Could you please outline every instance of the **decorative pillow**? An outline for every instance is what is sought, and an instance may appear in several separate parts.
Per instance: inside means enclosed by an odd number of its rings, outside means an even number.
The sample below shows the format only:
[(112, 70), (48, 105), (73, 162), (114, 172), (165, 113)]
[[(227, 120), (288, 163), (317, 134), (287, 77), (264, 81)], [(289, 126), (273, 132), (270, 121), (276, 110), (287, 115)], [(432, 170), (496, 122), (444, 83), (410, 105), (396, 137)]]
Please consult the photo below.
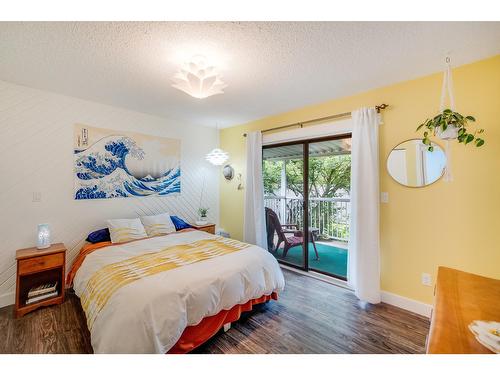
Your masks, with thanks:
[(178, 231), (183, 229), (192, 228), (192, 226), (183, 220), (176, 216), (170, 216), (171, 219), (174, 225), (176, 230)]
[(87, 238), (86, 241), (90, 242), (91, 243), (97, 243), (102, 242), (111, 241), (109, 229), (107, 228), (103, 228), (105, 229), (100, 229), (90, 233)]
[(143, 238), (147, 237), (144, 227), (139, 218), (134, 219), (113, 219), (107, 221), (111, 239), (112, 243), (120, 243)]
[(144, 216), (140, 218), (141, 221), (145, 229), (148, 236), (155, 236), (159, 235), (172, 233), (176, 231), (176, 229), (171, 219), (169, 214), (165, 213), (151, 216)]

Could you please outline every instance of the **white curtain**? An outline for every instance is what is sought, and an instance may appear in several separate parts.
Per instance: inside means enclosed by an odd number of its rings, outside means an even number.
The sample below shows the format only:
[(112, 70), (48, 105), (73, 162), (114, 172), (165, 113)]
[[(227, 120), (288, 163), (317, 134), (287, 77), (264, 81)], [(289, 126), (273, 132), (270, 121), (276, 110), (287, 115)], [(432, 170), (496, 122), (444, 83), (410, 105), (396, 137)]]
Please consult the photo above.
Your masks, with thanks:
[(266, 230), (264, 200), (264, 193), (262, 171), (262, 133), (260, 131), (248, 133), (246, 139), (246, 175), (245, 192), (244, 215), (244, 241), (267, 249), (266, 238)]
[(350, 235), (348, 257), (348, 281), (354, 289), (356, 295), (360, 300), (371, 303), (380, 303), (380, 265), (379, 242), (379, 155), (378, 136), (379, 118), (375, 108), (362, 108), (352, 112), (353, 126), (352, 130), (351, 202)]

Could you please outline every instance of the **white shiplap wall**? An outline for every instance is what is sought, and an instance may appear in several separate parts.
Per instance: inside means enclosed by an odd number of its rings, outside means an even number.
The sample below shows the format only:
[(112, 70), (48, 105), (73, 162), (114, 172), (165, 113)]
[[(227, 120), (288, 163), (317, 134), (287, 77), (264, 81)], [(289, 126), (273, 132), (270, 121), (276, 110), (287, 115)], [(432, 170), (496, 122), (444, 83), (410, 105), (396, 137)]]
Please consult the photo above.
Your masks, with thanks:
[[(50, 224), (53, 242), (64, 242), (68, 248), (67, 259), (67, 269), (71, 265), (89, 231), (105, 227), (105, 220), (109, 218), (130, 218), (143, 215), (167, 212), (180, 215), (189, 220), (195, 220), (200, 199), (201, 187), (205, 183), (203, 205), (210, 207), (209, 220), (218, 222), (218, 169), (209, 165), (203, 158), (216, 144), (216, 133), (214, 129), (195, 126), (171, 120), (12, 84), (0, 81), (0, 306), (13, 303), (16, 270), (15, 255), (16, 249), (35, 245), (37, 223), (46, 222)], [(181, 139), (181, 194), (176, 196), (74, 201), (73, 194), (73, 127), (75, 123), (112, 129), (133, 131), (153, 135)], [(33, 192), (41, 192), (41, 202), (33, 202)]]

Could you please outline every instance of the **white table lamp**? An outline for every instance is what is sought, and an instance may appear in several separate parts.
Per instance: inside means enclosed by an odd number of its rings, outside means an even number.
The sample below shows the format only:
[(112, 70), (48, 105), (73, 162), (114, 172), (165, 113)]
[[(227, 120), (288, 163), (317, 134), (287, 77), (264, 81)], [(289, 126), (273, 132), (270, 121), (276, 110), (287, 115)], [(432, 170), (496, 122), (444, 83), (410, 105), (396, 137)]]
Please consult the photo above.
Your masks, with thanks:
[(49, 225), (47, 224), (38, 224), (37, 249), (44, 249), (50, 247), (50, 232)]

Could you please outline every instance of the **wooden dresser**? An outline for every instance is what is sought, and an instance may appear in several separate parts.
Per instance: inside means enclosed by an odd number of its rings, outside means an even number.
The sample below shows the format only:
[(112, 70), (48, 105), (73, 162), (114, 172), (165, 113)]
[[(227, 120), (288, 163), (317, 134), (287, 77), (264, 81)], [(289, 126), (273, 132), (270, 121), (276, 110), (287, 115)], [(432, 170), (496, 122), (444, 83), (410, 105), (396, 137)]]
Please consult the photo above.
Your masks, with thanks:
[(439, 267), (435, 291), (435, 299), (427, 348), (427, 353), (436, 354), (440, 353), (444, 354), (493, 353), (477, 341), (468, 326), (473, 320), (500, 321), (500, 280), (492, 279), (444, 267)]

